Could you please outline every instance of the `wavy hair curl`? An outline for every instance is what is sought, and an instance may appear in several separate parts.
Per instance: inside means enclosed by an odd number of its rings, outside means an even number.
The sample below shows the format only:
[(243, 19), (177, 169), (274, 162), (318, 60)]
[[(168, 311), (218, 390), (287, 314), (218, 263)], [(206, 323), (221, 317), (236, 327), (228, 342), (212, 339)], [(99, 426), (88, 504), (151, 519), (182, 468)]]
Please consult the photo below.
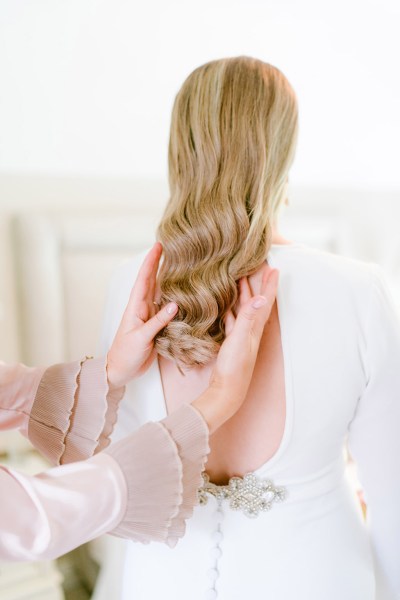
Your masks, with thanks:
[(216, 354), (224, 338), (224, 315), (237, 301), (239, 279), (256, 271), (265, 259), (270, 245), (272, 224), (285, 195), (288, 172), (293, 159), (297, 135), (297, 103), (295, 94), (286, 78), (277, 68), (253, 58), (239, 57), (213, 61), (198, 68), (189, 75), (176, 97), (172, 114), (169, 147), (169, 170), (170, 198), (157, 231), (157, 237), (164, 249), (159, 275), (162, 304), (175, 300), (179, 307), (177, 315), (156, 338), (156, 347), (159, 354), (175, 361), (180, 369), (207, 364)]

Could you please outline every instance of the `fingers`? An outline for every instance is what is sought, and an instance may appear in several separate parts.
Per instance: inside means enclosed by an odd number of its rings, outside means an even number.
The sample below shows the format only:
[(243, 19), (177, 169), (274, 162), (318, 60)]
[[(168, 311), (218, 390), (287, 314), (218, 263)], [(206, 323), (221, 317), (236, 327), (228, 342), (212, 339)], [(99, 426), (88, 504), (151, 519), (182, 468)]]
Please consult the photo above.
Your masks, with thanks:
[(210, 433), (214, 431), (231, 417), (243, 405), (252, 376), (265, 323), (270, 314), (276, 297), (278, 282), (278, 271), (270, 269), (263, 290), (265, 295), (253, 296), (241, 307), (234, 323), (233, 328), (222, 344), (210, 380), (210, 386), (193, 404), (203, 415), (209, 427)]
[(235, 374), (240, 373), (240, 386), (246, 387), (250, 381), (251, 373), (254, 366), (264, 327), (273, 307), (277, 291), (278, 279), (278, 271), (272, 270), (269, 274), (264, 296), (253, 296), (240, 310), (233, 325), (232, 330), (222, 344), (218, 354), (214, 374), (214, 383), (218, 380), (226, 385), (226, 377), (235, 379)]
[(156, 242), (146, 256), (141, 266), (134, 286), (135, 294), (138, 300), (145, 300), (148, 296), (151, 289), (154, 293), (155, 280), (162, 252), (162, 245), (158, 242)]
[(233, 329), (237, 311), (253, 296), (248, 279), (246, 276), (239, 279), (239, 294), (237, 304), (226, 313), (224, 318), (225, 326), (225, 335), (228, 336)]
[[(255, 295), (250, 284), (248, 277), (244, 276), (245, 277), (240, 278), (238, 286), (239, 288), (239, 295), (237, 303), (232, 311), (233, 316), (236, 317), (237, 312)], [(265, 290), (265, 284), (269, 276), (271, 269), (268, 264), (264, 264), (260, 271), (262, 275), (261, 280), (261, 286), (259, 282), (257, 285), (260, 289), (259, 293), (262, 295)], [(226, 326), (225, 329), (226, 332)]]
[(249, 282), (247, 277), (242, 277), (239, 282), (239, 305), (240, 307), (244, 305), (247, 301), (249, 301), (253, 294), (252, 293)]
[(261, 337), (262, 332), (266, 322), (271, 312), (276, 297), (279, 275), (278, 271), (274, 269), (267, 273), (265, 282), (262, 287), (263, 295), (254, 296), (243, 305), (237, 316), (235, 325), (232, 333), (240, 338), (244, 340), (248, 335), (255, 334)]
[[(142, 264), (131, 292), (129, 300), (123, 316), (122, 321), (127, 328), (131, 328), (139, 322), (148, 318), (148, 314), (144, 315), (142, 310), (138, 318), (138, 306), (143, 307), (144, 304), (149, 305), (149, 290), (154, 290), (156, 276), (160, 259), (162, 252), (162, 247), (160, 243), (156, 242), (146, 256)], [(147, 314), (149, 309), (148, 307)]]
[(229, 336), (229, 335), (233, 330), (235, 323), (235, 318), (233, 313), (230, 309), (226, 314), (224, 319), (225, 325), (225, 336)]
[(178, 311), (178, 307), (176, 303), (172, 302), (165, 306), (154, 316), (143, 324), (141, 328), (142, 335), (144, 340), (149, 343), (152, 342), (157, 333), (167, 325), (174, 317)]
[(153, 301), (155, 298), (156, 286), (156, 282), (159, 265), (163, 250), (161, 243), (157, 242), (156, 245), (159, 245), (159, 250), (160, 254), (158, 260), (154, 261), (153, 269), (151, 274), (148, 288), (147, 293), (147, 298), (148, 302), (152, 305)]
[(270, 275), (273, 270), (273, 269), (267, 264), (263, 266), (263, 272), (262, 276), (260, 294), (262, 295), (266, 295), (267, 291), (267, 287)]

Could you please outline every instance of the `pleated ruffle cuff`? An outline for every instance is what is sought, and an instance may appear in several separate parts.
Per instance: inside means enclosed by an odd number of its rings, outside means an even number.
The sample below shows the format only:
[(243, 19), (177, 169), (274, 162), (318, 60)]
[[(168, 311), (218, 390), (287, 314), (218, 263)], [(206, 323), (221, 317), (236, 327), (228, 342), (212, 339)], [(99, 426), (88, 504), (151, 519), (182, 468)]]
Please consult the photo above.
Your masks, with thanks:
[(76, 361), (71, 363), (54, 365), (46, 370), (39, 385), (30, 416), (28, 428), (28, 437), (35, 447), (53, 463), (62, 464), (86, 459), (109, 444), (109, 437), (116, 421), (119, 402), (124, 394), (124, 388), (110, 391), (107, 380), (105, 358), (93, 359), (86, 358), (82, 361)]
[(194, 506), (198, 504), (198, 491), (203, 483), (202, 476), (210, 449), (208, 444), (209, 438), (209, 432), (207, 424), (201, 414), (191, 405), (186, 405), (174, 412), (161, 422), (174, 440), (183, 466), (182, 478), (183, 490), (182, 501), (176, 514), (172, 519), (168, 531), (167, 543), (170, 547), (174, 547), (185, 532), (186, 520), (192, 516)]
[(198, 502), (198, 490), (202, 482), (201, 475), (209, 452), (208, 439), (209, 435), (207, 426), (202, 416), (190, 405), (182, 407), (161, 422), (146, 424), (133, 434), (111, 446), (107, 451), (118, 463), (126, 479), (128, 495), (126, 513), (121, 522), (111, 533), (121, 537), (144, 543), (155, 541), (167, 543), (171, 547), (175, 546), (178, 540), (185, 533), (185, 521), (193, 514), (193, 508)]

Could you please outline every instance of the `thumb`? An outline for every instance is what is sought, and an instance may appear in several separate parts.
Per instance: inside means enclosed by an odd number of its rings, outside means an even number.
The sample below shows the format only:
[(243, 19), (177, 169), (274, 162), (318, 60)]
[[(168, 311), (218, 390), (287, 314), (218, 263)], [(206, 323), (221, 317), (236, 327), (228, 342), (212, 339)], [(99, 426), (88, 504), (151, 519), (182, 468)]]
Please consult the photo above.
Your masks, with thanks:
[(178, 307), (176, 303), (170, 302), (160, 310), (150, 319), (143, 324), (141, 328), (143, 337), (148, 343), (152, 342), (157, 333), (167, 325), (174, 317), (178, 311)]

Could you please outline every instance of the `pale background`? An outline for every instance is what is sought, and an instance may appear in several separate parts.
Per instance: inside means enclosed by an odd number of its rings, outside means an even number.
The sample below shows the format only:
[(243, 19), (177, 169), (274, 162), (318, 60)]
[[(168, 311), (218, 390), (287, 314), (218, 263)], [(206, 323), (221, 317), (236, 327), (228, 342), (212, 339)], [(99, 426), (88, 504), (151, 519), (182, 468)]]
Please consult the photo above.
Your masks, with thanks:
[[(398, 115), (400, 103), (400, 5), (397, 0), (338, 0), (334, 3), (311, 0), (205, 0), (201, 3), (186, 0), (154, 1), (96, 0), (2, 0), (0, 4), (0, 357), (8, 361), (23, 360), (31, 364), (44, 364), (95, 353), (108, 281), (116, 265), (153, 241), (154, 230), (168, 196), (166, 154), (170, 113), (175, 94), (191, 69), (213, 58), (243, 54), (256, 56), (281, 68), (299, 95), (300, 133), (297, 155), (290, 177), (290, 204), (283, 216), (283, 230), (294, 239), (360, 259), (379, 263), (384, 269), (396, 301), (400, 306), (400, 120)], [(27, 573), (22, 570), (0, 574), (0, 598), (54, 600), (61, 597), (57, 576), (46, 567)], [(1, 437), (0, 450), (13, 455), (13, 462), (26, 467), (26, 459), (17, 437)]]

